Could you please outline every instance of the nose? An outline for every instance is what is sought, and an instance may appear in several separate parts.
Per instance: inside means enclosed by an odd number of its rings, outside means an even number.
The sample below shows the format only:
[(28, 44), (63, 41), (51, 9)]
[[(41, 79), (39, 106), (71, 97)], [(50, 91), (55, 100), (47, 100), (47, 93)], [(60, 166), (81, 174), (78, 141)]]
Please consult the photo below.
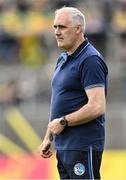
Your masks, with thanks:
[(55, 29), (55, 35), (60, 35), (61, 33), (60, 29), (61, 28), (57, 27)]

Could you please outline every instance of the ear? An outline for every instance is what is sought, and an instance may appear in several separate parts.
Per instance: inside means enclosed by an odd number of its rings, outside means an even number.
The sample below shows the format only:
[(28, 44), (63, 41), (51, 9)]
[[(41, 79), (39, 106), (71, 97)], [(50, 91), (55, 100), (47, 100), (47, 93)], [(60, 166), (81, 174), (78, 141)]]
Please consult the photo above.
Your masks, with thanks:
[(79, 34), (82, 32), (82, 29), (81, 25), (78, 25), (76, 28), (76, 33)]

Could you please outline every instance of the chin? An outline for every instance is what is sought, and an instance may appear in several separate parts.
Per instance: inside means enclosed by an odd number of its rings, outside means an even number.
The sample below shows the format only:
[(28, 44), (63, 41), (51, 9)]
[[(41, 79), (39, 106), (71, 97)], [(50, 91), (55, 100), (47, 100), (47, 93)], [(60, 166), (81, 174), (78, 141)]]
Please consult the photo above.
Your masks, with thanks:
[(60, 48), (64, 48), (63, 44), (59, 43), (56, 45)]

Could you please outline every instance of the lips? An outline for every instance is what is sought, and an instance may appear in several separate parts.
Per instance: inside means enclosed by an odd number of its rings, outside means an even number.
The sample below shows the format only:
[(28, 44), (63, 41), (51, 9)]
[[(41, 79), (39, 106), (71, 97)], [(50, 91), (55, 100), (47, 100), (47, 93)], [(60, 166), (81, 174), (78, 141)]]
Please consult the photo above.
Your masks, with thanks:
[(57, 39), (57, 41), (63, 41), (63, 39)]
[(63, 38), (61, 37), (56, 37), (57, 40), (63, 40)]

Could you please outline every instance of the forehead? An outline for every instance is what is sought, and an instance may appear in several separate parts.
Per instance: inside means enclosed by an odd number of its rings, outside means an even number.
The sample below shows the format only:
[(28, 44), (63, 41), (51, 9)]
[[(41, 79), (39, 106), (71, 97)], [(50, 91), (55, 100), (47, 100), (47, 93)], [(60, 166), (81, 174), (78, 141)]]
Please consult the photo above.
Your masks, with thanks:
[(58, 12), (57, 12), (56, 16), (55, 14), (54, 24), (58, 25), (63, 24), (65, 25), (73, 23), (72, 22), (72, 18), (71, 14), (67, 11), (60, 11)]

